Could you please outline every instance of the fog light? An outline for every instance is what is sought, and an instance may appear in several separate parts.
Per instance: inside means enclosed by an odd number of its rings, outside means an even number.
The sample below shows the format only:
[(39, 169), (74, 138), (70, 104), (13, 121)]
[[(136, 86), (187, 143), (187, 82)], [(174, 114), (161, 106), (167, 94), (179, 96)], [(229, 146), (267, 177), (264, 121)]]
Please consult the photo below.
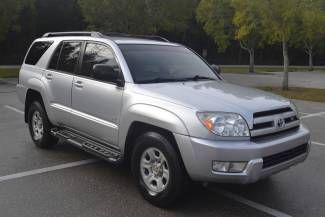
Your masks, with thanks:
[(213, 161), (212, 166), (212, 170), (216, 172), (221, 172), (238, 173), (243, 172), (246, 167), (247, 163), (245, 162), (225, 162)]

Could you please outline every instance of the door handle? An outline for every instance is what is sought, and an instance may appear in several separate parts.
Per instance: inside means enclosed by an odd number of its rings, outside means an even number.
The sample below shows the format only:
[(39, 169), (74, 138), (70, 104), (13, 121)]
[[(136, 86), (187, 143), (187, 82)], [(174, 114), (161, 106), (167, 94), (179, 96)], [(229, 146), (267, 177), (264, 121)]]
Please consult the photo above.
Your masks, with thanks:
[(81, 88), (83, 87), (83, 82), (81, 81), (76, 81), (74, 84), (76, 87)]
[(53, 79), (53, 74), (49, 73), (48, 73), (45, 75), (46, 79), (51, 80)]

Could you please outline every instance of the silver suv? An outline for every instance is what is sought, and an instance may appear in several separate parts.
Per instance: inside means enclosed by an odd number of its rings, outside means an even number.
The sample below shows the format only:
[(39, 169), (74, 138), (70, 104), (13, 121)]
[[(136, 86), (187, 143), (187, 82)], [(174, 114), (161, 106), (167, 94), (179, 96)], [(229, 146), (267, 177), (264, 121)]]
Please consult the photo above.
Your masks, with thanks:
[(67, 32), (63, 33), (47, 33), (32, 44), (21, 68), (17, 88), (19, 97), (25, 105), (25, 122), (28, 123), (32, 140), (39, 148), (49, 148), (60, 139), (69, 142), (112, 163), (129, 162), (138, 187), (145, 199), (162, 208), (171, 205), (184, 191), (190, 180), (202, 182), (251, 183), (304, 161), (308, 155), (310, 143), (310, 133), (300, 122), (297, 108), (287, 99), (261, 91), (229, 84), (223, 80), (218, 71), (190, 49), (178, 44), (172, 43), (163, 38), (150, 36), (145, 37), (116, 34), (105, 35), (95, 32)]

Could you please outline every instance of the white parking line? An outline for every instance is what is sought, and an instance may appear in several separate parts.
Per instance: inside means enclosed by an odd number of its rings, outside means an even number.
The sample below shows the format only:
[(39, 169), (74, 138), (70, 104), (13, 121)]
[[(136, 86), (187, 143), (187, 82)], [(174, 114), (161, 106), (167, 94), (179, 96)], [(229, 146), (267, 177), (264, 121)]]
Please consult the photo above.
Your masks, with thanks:
[(325, 112), (317, 112), (319, 113), (314, 113), (303, 116), (301, 116), (301, 120), (302, 119), (318, 116), (321, 117), (325, 117), (322, 115), (325, 115)]
[(287, 214), (282, 212), (266, 206), (262, 204), (249, 200), (243, 197), (233, 193), (220, 188), (216, 188), (216, 187), (214, 188), (210, 188), (211, 190), (228, 198), (233, 200), (251, 207), (263, 212), (269, 214), (273, 216), (280, 217), (291, 217), (291, 216)]
[(88, 160), (84, 160), (68, 163), (44, 168), (27, 171), (13, 174), (0, 177), (0, 183), (6, 181), (34, 175), (40, 174), (63, 169), (75, 167), (88, 164), (94, 163), (100, 161), (97, 159), (86, 159)]
[(5, 105), (4, 107), (15, 112), (23, 115), (24, 113), (25, 112), (21, 110), (9, 105)]
[(324, 143), (320, 143), (318, 142), (312, 141), (312, 144), (316, 145), (323, 146), (325, 147), (325, 144)]

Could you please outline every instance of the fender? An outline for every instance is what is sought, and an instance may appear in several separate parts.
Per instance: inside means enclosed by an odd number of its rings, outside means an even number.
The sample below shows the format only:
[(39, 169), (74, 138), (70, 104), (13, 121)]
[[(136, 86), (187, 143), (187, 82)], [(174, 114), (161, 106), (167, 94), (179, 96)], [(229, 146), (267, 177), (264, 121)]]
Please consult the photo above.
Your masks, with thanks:
[(129, 107), (125, 113), (121, 116), (122, 118), (120, 123), (119, 134), (119, 145), (123, 154), (127, 135), (130, 127), (133, 122), (140, 122), (149, 124), (157, 127), (162, 128), (177, 134), (185, 135), (189, 134), (187, 129), (183, 121), (174, 113), (165, 109), (155, 106), (144, 104), (136, 104)]
[[(30, 78), (32, 79), (28, 79), (27, 84), (28, 89), (30, 89), (39, 92), (42, 98), (46, 112), (50, 121), (53, 123), (56, 123), (55, 118), (51, 111), (50, 104), (47, 97), (46, 98), (45, 87), (41, 80), (37, 78)], [(28, 92), (27, 90), (26, 94)]]

